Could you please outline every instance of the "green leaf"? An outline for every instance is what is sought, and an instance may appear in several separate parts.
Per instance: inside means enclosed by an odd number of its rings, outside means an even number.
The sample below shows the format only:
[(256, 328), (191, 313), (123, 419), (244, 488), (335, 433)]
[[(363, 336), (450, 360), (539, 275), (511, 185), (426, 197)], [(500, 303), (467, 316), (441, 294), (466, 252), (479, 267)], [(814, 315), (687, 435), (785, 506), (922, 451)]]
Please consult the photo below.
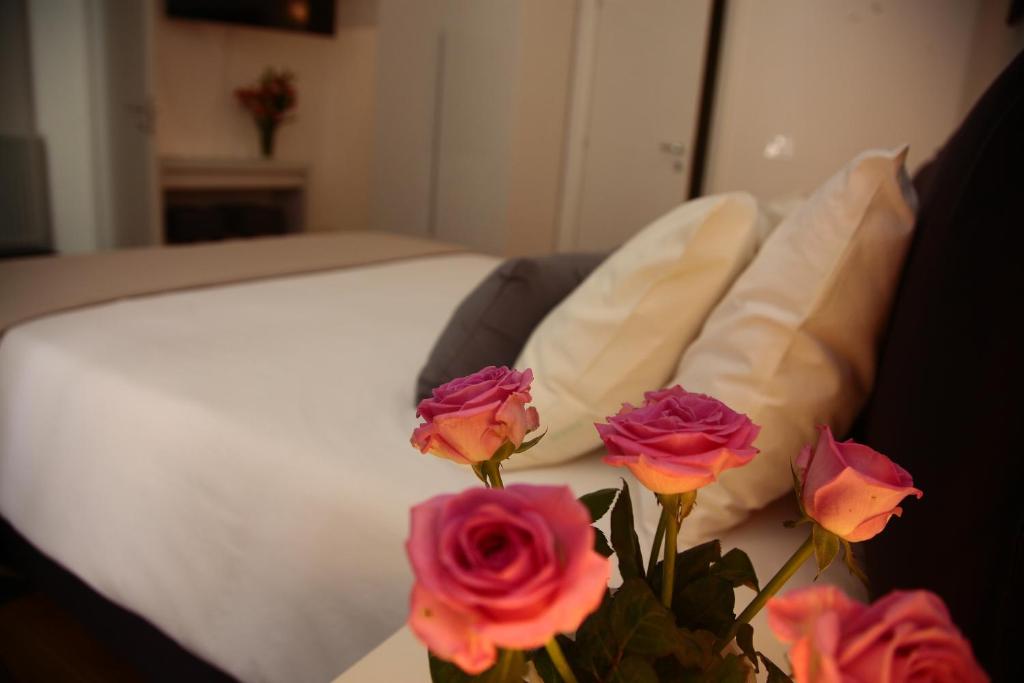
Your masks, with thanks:
[[(545, 648), (541, 647), (531, 653), (530, 661), (532, 661), (537, 672), (541, 679), (545, 683), (564, 683), (564, 679), (560, 675)], [(556, 636), (562, 650), (570, 664), (573, 668), (573, 642), (568, 638), (562, 635)]]
[(801, 517), (806, 517), (806, 513), (802, 502), (803, 484), (795, 466), (791, 460), (790, 466), (796, 500), (800, 513)]
[(645, 581), (635, 578), (625, 581), (613, 597), (610, 617), (611, 633), (620, 650), (630, 654), (655, 657), (665, 656), (672, 653), (676, 647), (674, 637), (676, 628), (673, 616), (659, 601)]
[(611, 542), (618, 558), (620, 573), (624, 580), (632, 578), (645, 578), (643, 560), (639, 540), (634, 528), (634, 520), (628, 484), (623, 480), (622, 489), (612, 509), (611, 520)]
[(708, 574), (711, 565), (722, 559), (720, 541), (714, 540), (693, 547), (677, 554), (674, 591), (678, 592), (694, 580)]
[(516, 451), (513, 443), (506, 440), (491, 456), (490, 460), (499, 463), (508, 458)]
[(522, 651), (508, 650), (499, 650), (495, 665), (483, 672), (474, 676), (466, 673), (453, 663), (436, 657), (432, 653), (428, 653), (431, 679), (434, 683), (521, 683), (527, 671), (525, 655)]
[(868, 577), (858, 564), (853, 554), (853, 550), (850, 542), (844, 539), (840, 539), (844, 549), (844, 561), (850, 573), (860, 580), (866, 589), (870, 592), (870, 585)]
[(486, 474), (484, 473), (482, 465), (479, 463), (474, 463), (471, 467), (476, 476), (486, 485), (484, 486), (489, 486), (488, 480)]
[(764, 665), (767, 672), (767, 678), (765, 683), (793, 683), (792, 679), (786, 674), (775, 664), (762, 653), (758, 653), (761, 660)]
[(646, 659), (633, 655), (622, 658), (617, 667), (611, 673), (611, 677), (607, 679), (610, 683), (659, 683), (658, 675), (652, 665)]
[(519, 447), (511, 453), (521, 453), (527, 451), (535, 446), (543, 439), (547, 432), (547, 429), (542, 434), (528, 441), (524, 441)]
[(790, 529), (795, 528), (800, 525), (814, 523), (814, 520), (808, 517), (804, 516), (798, 519), (794, 520), (787, 520), (783, 522), (783, 526)]
[(616, 489), (608, 488), (592, 492), (582, 496), (578, 499), (588, 510), (590, 514), (592, 522), (596, 522), (604, 516), (610, 507), (618, 492)]
[(738, 548), (734, 548), (724, 555), (713, 567), (712, 573), (720, 578), (730, 582), (734, 587), (745, 586), (755, 591), (759, 590), (758, 580), (754, 569), (748, 555)]
[(594, 528), (595, 534), (594, 550), (605, 557), (609, 557), (615, 552), (609, 544), (606, 536), (600, 529)]
[[(678, 594), (682, 590), (690, 583), (696, 579), (705, 576), (709, 573), (711, 565), (721, 559), (721, 546), (719, 540), (713, 540), (691, 548), (677, 554), (676, 561), (674, 594)], [(658, 562), (654, 572), (649, 578), (653, 590), (660, 595), (663, 562)]]
[(735, 593), (731, 583), (715, 575), (707, 575), (693, 581), (687, 585), (673, 597), (673, 610), (681, 627), (708, 630), (721, 637), (730, 627), (734, 617)]
[(757, 653), (754, 647), (753, 642), (754, 628), (748, 623), (743, 623), (738, 628), (736, 638), (736, 642), (741, 651), (753, 665), (755, 672), (759, 671)]
[(673, 653), (676, 661), (685, 668), (693, 668), (703, 670), (709, 667), (716, 654), (714, 648), (717, 638), (714, 633), (704, 630), (693, 630), (677, 628), (678, 636), (676, 640), (677, 647)]
[(586, 618), (577, 631), (575, 643), (575, 657), (569, 652), (564, 653), (569, 659), (571, 667), (578, 662), (580, 670), (586, 670), (592, 672), (598, 678), (597, 672), (605, 671), (612, 663), (617, 653), (612, 651), (614, 647), (611, 634), (610, 617), (612, 606), (612, 596), (606, 591), (604, 598), (598, 609)]
[(702, 680), (708, 683), (747, 683), (749, 672), (749, 665), (739, 656), (734, 654), (730, 654), (723, 657), (707, 674)]
[(823, 528), (816, 523), (813, 528), (813, 541), (818, 570), (816, 578), (830, 565), (839, 552), (840, 546), (840, 541), (839, 537)]

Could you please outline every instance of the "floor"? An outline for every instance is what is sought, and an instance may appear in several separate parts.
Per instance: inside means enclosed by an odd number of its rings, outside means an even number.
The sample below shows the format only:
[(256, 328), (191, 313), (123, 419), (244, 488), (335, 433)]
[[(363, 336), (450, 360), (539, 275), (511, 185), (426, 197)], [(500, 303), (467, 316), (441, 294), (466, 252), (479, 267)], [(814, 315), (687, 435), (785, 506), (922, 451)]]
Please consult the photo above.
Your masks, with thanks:
[(89, 634), (66, 612), (10, 570), (0, 564), (0, 683), (138, 683), (144, 679), (127, 664), (119, 660)]

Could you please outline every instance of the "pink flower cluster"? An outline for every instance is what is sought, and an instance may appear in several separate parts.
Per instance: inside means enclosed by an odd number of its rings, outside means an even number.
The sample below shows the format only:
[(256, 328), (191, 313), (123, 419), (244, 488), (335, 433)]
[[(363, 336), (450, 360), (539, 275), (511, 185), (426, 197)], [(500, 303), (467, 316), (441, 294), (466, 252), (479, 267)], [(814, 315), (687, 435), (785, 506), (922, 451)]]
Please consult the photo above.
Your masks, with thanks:
[(702, 394), (687, 392), (677, 385), (669, 389), (646, 393), (644, 405), (638, 408), (626, 403), (616, 416), (608, 417), (607, 422), (595, 425), (608, 451), (603, 461), (615, 467), (626, 467), (648, 488), (656, 493), (671, 494), (693, 491), (714, 482), (723, 470), (748, 464), (759, 451), (751, 445), (761, 429), (746, 416), (735, 412), (718, 400)]
[(542, 646), (556, 633), (573, 631), (600, 603), (609, 579), (609, 561), (593, 550), (594, 532), (588, 512), (567, 487), (515, 485), (502, 490), (474, 488), (457, 495), (441, 495), (413, 508), (407, 552), (417, 579), (412, 596), (409, 626), (436, 655), (454, 662), (467, 673), (480, 673), (495, 663), (496, 648), (529, 649)]
[(425, 420), (412, 434), (412, 444), (424, 453), (428, 452), (461, 464), (474, 464), (488, 460), (507, 441), (519, 448), (526, 434), (538, 428), (539, 420), (537, 409), (526, 405), (531, 401), (530, 388), (533, 378), (532, 370), (520, 372), (504, 367), (490, 366), (469, 376), (455, 379), (433, 390), (431, 397), (423, 400), (418, 406), (417, 415)]
[[(469, 674), (481, 673), (495, 663), (497, 649), (531, 649), (546, 644), (555, 634), (572, 632), (598, 607), (607, 589), (609, 561), (593, 550), (594, 536), (588, 511), (566, 487), (517, 485), (506, 488), (475, 488), (457, 495), (440, 495), (413, 508), (407, 550), (415, 576), (409, 625), (437, 656), (452, 661)], [(924, 591), (892, 593), (870, 606), (853, 601), (832, 587), (798, 590), (768, 603), (771, 627), (790, 648), (794, 676), (798, 683), (941, 681), (988, 681), (938, 596)], [(761, 427), (714, 398), (677, 387), (646, 393), (643, 406), (624, 405), (620, 412), (595, 426), (607, 449), (606, 464), (627, 468), (650, 490), (663, 495), (691, 492), (715, 482), (723, 471), (747, 464), (759, 453), (753, 445)], [(864, 541), (881, 532), (907, 495), (922, 496), (907, 472), (884, 455), (854, 441), (837, 442), (828, 427), (821, 427), (816, 445), (806, 447), (793, 459), (801, 508), (811, 521), (848, 542)], [(529, 406), (532, 371), (490, 367), (443, 385), (419, 405), (417, 415), (424, 419), (411, 436), (418, 450), (463, 464), (480, 465), (510, 444), (517, 449), (540, 422), (536, 408)]]
[(957, 629), (941, 599), (929, 591), (895, 591), (868, 606), (850, 599), (835, 587), (821, 586), (792, 591), (768, 602), (769, 625), (780, 640), (791, 645), (788, 654), (797, 683), (844, 683), (848, 681), (870, 681), (878, 683), (930, 682), (937, 683), (984, 683), (990, 679), (977, 664), (970, 646)]

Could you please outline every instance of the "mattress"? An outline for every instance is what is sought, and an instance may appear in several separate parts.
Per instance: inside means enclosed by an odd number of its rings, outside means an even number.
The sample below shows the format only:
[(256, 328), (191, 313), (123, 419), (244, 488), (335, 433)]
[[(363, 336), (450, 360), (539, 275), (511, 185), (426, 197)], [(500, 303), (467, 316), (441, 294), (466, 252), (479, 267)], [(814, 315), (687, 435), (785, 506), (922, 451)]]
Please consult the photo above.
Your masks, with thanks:
[[(414, 425), (413, 382), (439, 332), (462, 297), (498, 263), (491, 256), (446, 254), (332, 271), (121, 300), (37, 319), (9, 329), (0, 344), (0, 513), (36, 546), (112, 601), (140, 614), (196, 654), (244, 681), (325, 681), (334, 678), (398, 629), (405, 619), (411, 578), (403, 549), (410, 506), (434, 494), (480, 485), (468, 470), (414, 450), (407, 441)], [(591, 456), (562, 466), (512, 474), (514, 481), (570, 483), (578, 493), (618, 484), (622, 474)], [(648, 538), (658, 517), (652, 498), (633, 485)], [(800, 544), (792, 532), (773, 526), (790, 546)]]

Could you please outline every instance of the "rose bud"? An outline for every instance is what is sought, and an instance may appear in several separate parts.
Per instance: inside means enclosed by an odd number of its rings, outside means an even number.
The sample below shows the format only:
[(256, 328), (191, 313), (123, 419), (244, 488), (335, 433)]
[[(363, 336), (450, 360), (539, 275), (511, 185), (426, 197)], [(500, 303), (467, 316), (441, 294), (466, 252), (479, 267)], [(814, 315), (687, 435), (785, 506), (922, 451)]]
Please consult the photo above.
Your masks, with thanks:
[(504, 367), (490, 366), (468, 376), (455, 379), (433, 390), (432, 396), (420, 402), (416, 414), (425, 420), (414, 431), (410, 442), (423, 453), (429, 452), (461, 464), (474, 464), (488, 460), (507, 440), (517, 448), (522, 444), (526, 434), (538, 428), (539, 418), (536, 409), (525, 405), (531, 401), (530, 388), (534, 376), (529, 369), (521, 372)]
[(734, 411), (717, 399), (702, 394), (686, 392), (679, 385), (665, 390), (645, 393), (645, 404), (639, 408), (625, 404), (618, 414), (607, 418), (607, 423), (595, 425), (608, 451), (603, 462), (618, 467), (627, 467), (648, 489), (661, 494), (674, 494), (692, 491), (714, 482), (722, 471), (748, 463), (759, 451), (751, 446), (760, 429), (744, 415)]
[(881, 532), (891, 516), (903, 513), (898, 503), (908, 495), (922, 496), (923, 492), (914, 487), (909, 473), (882, 454), (866, 446), (852, 441), (836, 442), (828, 426), (820, 426), (817, 447), (806, 446), (793, 461), (801, 485), (800, 498), (805, 514), (827, 530), (850, 542), (860, 542), (871, 538)]
[(947, 683), (984, 683), (990, 679), (974, 659), (971, 647), (953, 623), (946, 607), (938, 596), (928, 591), (895, 591), (868, 605), (852, 600), (832, 585), (794, 590), (768, 602), (768, 622), (779, 640), (791, 645), (788, 653), (796, 683), (842, 683), (846, 681), (871, 681), (881, 683), (901, 683), (915, 681), (931, 681)]
[(557, 633), (572, 632), (601, 604), (609, 576), (609, 561), (593, 550), (594, 533), (587, 508), (577, 500), (567, 486), (512, 485), (504, 489), (471, 489), (457, 495), (441, 495), (412, 508), (410, 536), (406, 546), (415, 577), (408, 625), (436, 656), (453, 662), (469, 674), (481, 673), (495, 663), (497, 648), (524, 650), (542, 646)]

